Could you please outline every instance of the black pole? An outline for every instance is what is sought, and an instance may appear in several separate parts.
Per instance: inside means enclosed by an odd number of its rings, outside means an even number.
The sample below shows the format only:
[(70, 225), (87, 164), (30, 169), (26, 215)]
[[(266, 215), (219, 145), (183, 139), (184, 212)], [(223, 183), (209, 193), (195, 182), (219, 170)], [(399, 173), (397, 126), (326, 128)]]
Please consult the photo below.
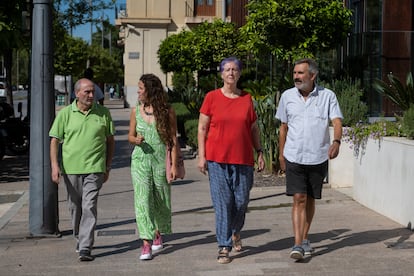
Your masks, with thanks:
[(36, 236), (58, 235), (58, 198), (57, 185), (53, 183), (51, 179), (50, 158), (50, 140), (48, 134), (51, 125), (53, 121), (55, 112), (54, 99), (54, 84), (52, 38), (52, 0), (33, 0), (32, 32), (31, 81), (30, 150), (30, 190), (29, 223), (30, 231), (31, 235)]

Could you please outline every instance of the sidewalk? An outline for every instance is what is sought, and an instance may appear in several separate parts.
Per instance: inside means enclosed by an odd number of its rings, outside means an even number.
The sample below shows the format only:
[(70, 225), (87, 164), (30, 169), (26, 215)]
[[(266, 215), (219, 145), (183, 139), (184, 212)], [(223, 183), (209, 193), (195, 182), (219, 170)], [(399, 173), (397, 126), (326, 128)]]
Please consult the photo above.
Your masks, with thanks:
[(310, 238), (316, 251), (313, 257), (298, 263), (288, 257), (293, 242), (291, 222), (291, 198), (284, 195), (284, 187), (272, 187), (254, 188), (251, 193), (251, 200), (242, 237), (245, 251), (238, 253), (232, 253), (233, 261), (225, 266), (216, 262), (217, 251), (214, 216), (210, 198), (208, 178), (197, 171), (196, 160), (185, 160), (186, 178), (172, 183), (173, 233), (165, 238), (165, 248), (150, 261), (139, 261), (141, 243), (138, 237), (133, 206), (133, 193), (129, 167), (131, 148), (127, 141), (129, 121), (129, 110), (114, 103), (108, 104), (116, 124), (116, 152), (109, 181), (105, 183), (100, 193), (98, 208), (98, 222), (93, 254), (97, 258), (92, 262), (78, 262), (75, 250), (75, 242), (71, 235), (71, 229), (64, 184), (59, 186), (59, 227), (63, 236), (59, 238), (30, 238), (29, 229), (28, 181), (1, 184), (2, 191), (21, 191), (24, 195), (3, 214), (0, 221), (9, 216), (4, 226), (0, 225), (0, 275), (86, 275), (90, 276), (119, 275), (197, 275), (201, 276), (228, 275), (414, 275), (414, 234), (402, 226), (360, 205), (347, 195), (351, 192), (327, 188), (323, 190), (323, 199), (318, 201)]

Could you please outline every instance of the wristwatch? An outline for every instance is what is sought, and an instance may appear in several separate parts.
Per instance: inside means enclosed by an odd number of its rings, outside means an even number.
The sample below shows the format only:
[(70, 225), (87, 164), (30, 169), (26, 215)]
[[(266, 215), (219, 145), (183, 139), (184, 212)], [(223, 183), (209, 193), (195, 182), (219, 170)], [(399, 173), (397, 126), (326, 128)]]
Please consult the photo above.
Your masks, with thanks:
[(263, 153), (263, 149), (261, 148), (257, 149), (256, 152), (257, 154), (262, 153)]
[(338, 139), (334, 139), (333, 142), (335, 142), (339, 144), (340, 146), (341, 144), (341, 140)]

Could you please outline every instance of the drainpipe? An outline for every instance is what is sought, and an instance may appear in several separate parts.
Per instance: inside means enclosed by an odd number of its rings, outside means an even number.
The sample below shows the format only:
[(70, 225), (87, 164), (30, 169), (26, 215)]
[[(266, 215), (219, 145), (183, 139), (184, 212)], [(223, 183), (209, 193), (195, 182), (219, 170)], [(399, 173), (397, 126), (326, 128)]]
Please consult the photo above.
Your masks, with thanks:
[(226, 17), (226, 0), (222, 0), (222, 19), (225, 23)]

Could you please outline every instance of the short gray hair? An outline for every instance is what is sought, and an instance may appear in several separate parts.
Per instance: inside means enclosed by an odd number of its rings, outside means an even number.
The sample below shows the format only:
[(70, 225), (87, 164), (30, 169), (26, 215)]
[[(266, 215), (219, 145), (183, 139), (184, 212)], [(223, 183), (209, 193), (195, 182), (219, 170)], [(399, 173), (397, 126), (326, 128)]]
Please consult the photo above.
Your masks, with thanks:
[(309, 66), (309, 71), (314, 74), (317, 75), (319, 71), (317, 62), (314, 60), (310, 58), (305, 58), (297, 60), (294, 63), (295, 66), (299, 64), (307, 63)]

